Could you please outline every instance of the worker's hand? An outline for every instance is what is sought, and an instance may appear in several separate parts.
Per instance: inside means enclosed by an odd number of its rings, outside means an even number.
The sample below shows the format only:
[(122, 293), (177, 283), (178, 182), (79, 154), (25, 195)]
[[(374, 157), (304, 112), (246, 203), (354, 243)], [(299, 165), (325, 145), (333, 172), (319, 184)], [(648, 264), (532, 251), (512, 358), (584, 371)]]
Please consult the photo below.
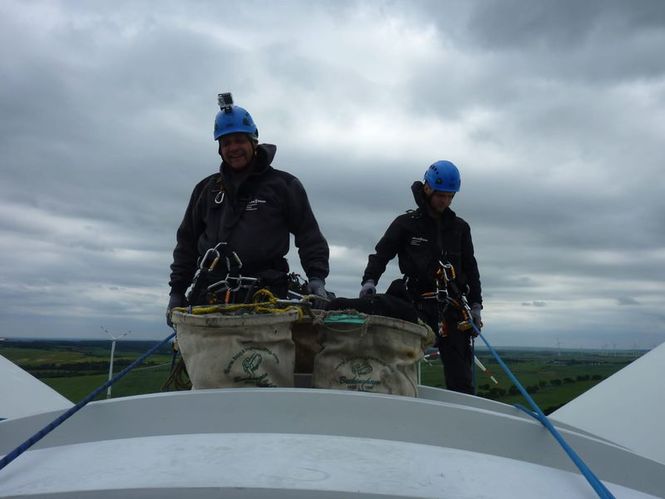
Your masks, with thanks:
[(371, 295), (376, 294), (376, 284), (374, 280), (369, 279), (363, 283), (359, 295), (360, 299), (361, 298), (367, 295)]
[(323, 309), (328, 300), (328, 294), (325, 289), (325, 285), (324, 281), (318, 278), (311, 278), (308, 283), (310, 294), (317, 296), (323, 299), (315, 299), (313, 303), (314, 308)]
[(166, 320), (169, 327), (173, 326), (171, 319), (171, 309), (178, 307), (184, 307), (188, 306), (187, 300), (183, 294), (177, 293), (171, 293), (170, 297), (166, 312)]
[(483, 324), (481, 319), (481, 315), (482, 305), (477, 303), (473, 303), (470, 308), (470, 312), (475, 326), (480, 330), (482, 328)]

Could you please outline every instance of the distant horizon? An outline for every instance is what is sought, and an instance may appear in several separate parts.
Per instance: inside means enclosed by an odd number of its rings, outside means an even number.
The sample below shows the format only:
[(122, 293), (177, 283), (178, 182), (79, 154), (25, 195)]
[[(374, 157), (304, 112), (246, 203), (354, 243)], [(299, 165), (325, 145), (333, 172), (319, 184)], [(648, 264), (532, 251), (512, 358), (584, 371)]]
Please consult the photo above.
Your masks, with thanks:
[[(492, 346), (497, 350), (513, 350), (536, 351), (554, 351), (569, 352), (586, 351), (605, 352), (609, 351), (616, 352), (648, 352), (657, 346), (650, 348), (641, 347), (631, 348), (625, 348), (609, 347), (605, 348), (591, 347), (577, 347), (573, 348), (569, 347), (527, 346), (516, 346), (506, 345)], [(57, 338), (35, 337), (10, 337), (0, 336), (0, 344), (3, 342), (16, 342), (23, 343), (35, 341), (46, 342), (86, 342), (111, 343), (112, 339), (96, 338), (79, 338), (67, 337)], [(123, 342), (148, 342), (159, 343), (162, 339), (131, 338), (125, 337), (118, 340), (116, 344)], [(489, 351), (487, 346), (476, 343), (475, 350), (484, 350)]]

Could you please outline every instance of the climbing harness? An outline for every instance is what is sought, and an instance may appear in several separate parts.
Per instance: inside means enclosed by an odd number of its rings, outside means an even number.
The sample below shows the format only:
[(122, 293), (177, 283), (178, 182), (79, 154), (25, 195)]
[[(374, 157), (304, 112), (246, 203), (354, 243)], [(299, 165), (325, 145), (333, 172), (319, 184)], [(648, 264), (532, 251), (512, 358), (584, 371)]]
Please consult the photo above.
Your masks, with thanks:
[[(256, 292), (266, 288), (271, 288), (271, 281), (269, 277), (261, 276), (257, 277), (245, 276), (241, 274), (243, 264), (237, 253), (231, 249), (226, 242), (220, 242), (216, 246), (209, 248), (200, 260), (198, 267), (191, 284), (186, 294), (188, 302), (193, 305), (198, 305), (204, 303), (208, 305), (245, 303), (256, 302)], [(288, 305), (299, 304), (311, 307), (315, 300), (320, 301), (329, 301), (316, 295), (308, 294), (307, 282), (298, 274), (291, 273), (286, 275), (286, 284), (290, 300), (282, 301)], [(219, 279), (220, 274), (225, 276)]]
[(446, 337), (448, 333), (446, 322), (444, 316), (450, 306), (459, 312), (462, 318), (457, 323), (457, 330), (469, 332), (473, 338), (475, 334), (473, 327), (473, 319), (468, 301), (464, 293), (461, 293), (455, 281), (456, 275), (453, 265), (449, 263), (444, 263), (439, 260), (437, 268), (435, 272), (435, 291), (425, 292), (420, 295), (422, 299), (429, 300), (436, 300), (439, 304), (438, 310), (439, 320), (439, 333), (441, 337)]

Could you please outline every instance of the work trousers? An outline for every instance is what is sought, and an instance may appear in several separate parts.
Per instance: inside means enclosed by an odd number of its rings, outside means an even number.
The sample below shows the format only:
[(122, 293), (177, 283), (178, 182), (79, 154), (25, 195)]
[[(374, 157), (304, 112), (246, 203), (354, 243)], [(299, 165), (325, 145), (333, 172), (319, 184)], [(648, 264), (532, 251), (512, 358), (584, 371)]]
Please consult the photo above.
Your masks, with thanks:
[(429, 325), (437, 336), (436, 345), (439, 350), (445, 378), (446, 388), (450, 390), (470, 394), (475, 394), (473, 382), (473, 352), (470, 332), (457, 330), (457, 314), (453, 311), (449, 311), (444, 315), (445, 319), (447, 332), (446, 336), (442, 336), (439, 329), (439, 313), (438, 308), (442, 305), (435, 300), (418, 300), (415, 304), (421, 319)]

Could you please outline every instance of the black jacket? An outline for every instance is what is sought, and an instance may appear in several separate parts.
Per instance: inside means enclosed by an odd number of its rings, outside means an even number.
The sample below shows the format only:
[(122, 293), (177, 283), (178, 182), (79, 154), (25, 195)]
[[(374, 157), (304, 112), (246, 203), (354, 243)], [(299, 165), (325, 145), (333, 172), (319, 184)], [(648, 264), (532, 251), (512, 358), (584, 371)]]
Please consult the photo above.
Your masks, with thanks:
[(415, 284), (420, 292), (435, 290), (435, 271), (439, 260), (451, 263), (455, 268), (458, 286), (463, 291), (468, 283), (469, 291), (467, 297), (470, 303), (482, 304), (481, 287), (478, 268), (474, 253), (469, 225), (448, 207), (439, 218), (433, 218), (429, 215), (422, 182), (415, 182), (411, 187), (418, 209), (414, 211), (409, 211), (394, 220), (376, 246), (375, 253), (369, 256), (368, 263), (364, 273), (362, 282), (372, 278), (377, 284), (389, 261), (397, 255), (400, 271), (409, 278), (410, 286)]
[(204, 179), (195, 186), (183, 219), (177, 233), (177, 244), (173, 253), (170, 281), (171, 293), (183, 293), (192, 281), (196, 269), (198, 257), (220, 242), (227, 242), (230, 248), (238, 254), (243, 264), (242, 275), (254, 275), (267, 270), (290, 271), (285, 257), (289, 250), (290, 234), (294, 234), (302, 266), (308, 278), (319, 278), (325, 280), (329, 271), (329, 249), (312, 211), (304, 188), (298, 179), (289, 173), (272, 168), (271, 164), (276, 151), (276, 145), (262, 144), (257, 147), (257, 154), (249, 172), (238, 174), (222, 162), (219, 172)]

